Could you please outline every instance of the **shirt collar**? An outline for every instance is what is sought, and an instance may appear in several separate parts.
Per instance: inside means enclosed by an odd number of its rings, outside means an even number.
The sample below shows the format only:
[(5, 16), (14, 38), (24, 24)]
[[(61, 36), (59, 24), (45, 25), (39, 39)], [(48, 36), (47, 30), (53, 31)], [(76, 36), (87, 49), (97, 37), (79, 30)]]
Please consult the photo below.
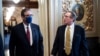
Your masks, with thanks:
[(24, 23), (23, 24), (25, 28), (30, 27), (30, 23), (28, 26)]
[(74, 28), (74, 23), (73, 23), (68, 27), (73, 28)]

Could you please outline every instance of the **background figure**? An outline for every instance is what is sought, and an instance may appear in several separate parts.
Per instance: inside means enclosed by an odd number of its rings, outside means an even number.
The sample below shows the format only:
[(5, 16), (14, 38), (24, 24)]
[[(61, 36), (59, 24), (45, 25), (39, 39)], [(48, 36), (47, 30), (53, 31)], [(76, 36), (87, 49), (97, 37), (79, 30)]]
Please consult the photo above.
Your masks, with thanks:
[(4, 52), (3, 43), (1, 35), (0, 36), (0, 56), (4, 56)]
[(65, 23), (64, 21), (65, 24), (61, 26), (58, 27), (55, 39), (52, 51), (52, 55), (55, 56), (89, 56), (88, 47), (87, 42), (85, 37), (85, 33), (84, 29), (80, 26), (79, 25), (75, 25), (75, 23), (74, 23), (76, 19), (76, 14), (70, 11), (69, 11), (67, 12), (66, 12), (64, 16), (64, 19)]
[(32, 14), (30, 10), (31, 9), (26, 8), (24, 9), (22, 9), (21, 14), (21, 16), (23, 20), (23, 22), (13, 27), (11, 33), (10, 41), (9, 46), (10, 52), (10, 56), (43, 56), (44, 51), (43, 48), (43, 38), (41, 34), (39, 26), (30, 22), (32, 22)]

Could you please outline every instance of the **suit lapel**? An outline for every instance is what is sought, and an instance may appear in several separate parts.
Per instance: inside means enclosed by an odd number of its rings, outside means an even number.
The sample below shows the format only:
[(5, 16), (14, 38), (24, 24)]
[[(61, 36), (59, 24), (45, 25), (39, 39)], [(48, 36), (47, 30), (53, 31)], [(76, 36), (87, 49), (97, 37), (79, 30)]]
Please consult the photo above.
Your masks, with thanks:
[(65, 32), (66, 26), (65, 24), (62, 28), (61, 34), (62, 32), (61, 36), (62, 34), (62, 39), (61, 37), (62, 40), (62, 44), (64, 45), (62, 45), (64, 49), (65, 37)]
[[(76, 38), (75, 36), (76, 36), (77, 32), (78, 29), (77, 29), (77, 26), (76, 25), (74, 25), (75, 27), (74, 27), (74, 34), (73, 33), (72, 48), (73, 48), (75, 41)], [(66, 25), (64, 25), (62, 28), (63, 30), (62, 30), (62, 33), (63, 35), (62, 35), (62, 42), (64, 43), (65, 42), (65, 29), (66, 29)], [(63, 44), (63, 47), (64, 47), (64, 44)], [(73, 50), (73, 49), (72, 50)]]
[(27, 42), (29, 44), (26, 34), (25, 29), (23, 23), (21, 23), (19, 31), (19, 33), (21, 33), (21, 35), (20, 35), (22, 40), (25, 42)]
[[(77, 27), (75, 25), (74, 29), (74, 33), (73, 36), (72, 45), (74, 42), (75, 36), (77, 33), (76, 29), (77, 31)], [(62, 29), (63, 34), (62, 32), (63, 36), (63, 41), (66, 41), (64, 40), (65, 38), (65, 33), (66, 25), (65, 25), (62, 27), (63, 31)]]
[(72, 43), (72, 48), (74, 45), (75, 41), (76, 37), (75, 37), (77, 33), (77, 29), (78, 30), (76, 26), (77, 25), (73, 25), (76, 27), (74, 27), (74, 31)]
[(31, 44), (35, 43), (36, 31), (33, 25), (31, 24), (32, 35), (32, 39), (33, 43)]
[(18, 27), (18, 31), (17, 31), (19, 35), (19, 39), (22, 41), (24, 42), (22, 43), (27, 43), (28, 45), (28, 41), (26, 35), (26, 34), (23, 23), (21, 23)]

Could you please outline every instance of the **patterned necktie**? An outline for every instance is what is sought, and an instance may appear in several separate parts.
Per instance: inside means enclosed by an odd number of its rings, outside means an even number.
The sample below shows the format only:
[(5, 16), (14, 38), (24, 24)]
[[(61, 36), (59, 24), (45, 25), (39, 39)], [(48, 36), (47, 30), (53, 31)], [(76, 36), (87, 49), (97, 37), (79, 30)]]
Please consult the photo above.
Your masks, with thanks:
[(71, 47), (70, 40), (71, 42), (70, 37), (70, 27), (68, 26), (66, 34), (66, 42), (65, 51), (67, 55), (69, 55), (71, 51)]
[(27, 33), (26, 31), (27, 37), (27, 38), (30, 44), (30, 34), (29, 27), (27, 27)]

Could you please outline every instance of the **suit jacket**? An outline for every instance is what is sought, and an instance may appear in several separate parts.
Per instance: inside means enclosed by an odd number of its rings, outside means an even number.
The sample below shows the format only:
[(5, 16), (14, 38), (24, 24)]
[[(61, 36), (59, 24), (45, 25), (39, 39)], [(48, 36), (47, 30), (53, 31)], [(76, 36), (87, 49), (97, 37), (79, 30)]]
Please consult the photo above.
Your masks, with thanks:
[[(87, 43), (85, 36), (85, 33), (83, 28), (77, 25), (75, 25), (74, 34), (73, 39), (71, 52), (70, 56), (89, 56), (88, 50)], [(53, 47), (52, 51), (52, 55), (57, 56), (68, 56), (65, 54), (64, 45), (65, 31), (66, 25), (65, 25), (58, 27), (58, 28), (56, 36)]]
[(31, 24), (32, 35), (33, 43), (31, 47), (27, 39), (24, 27), (23, 23), (20, 24), (19, 24), (12, 28), (10, 40), (9, 46), (10, 52), (10, 56), (43, 56), (43, 38), (40, 31), (39, 26), (34, 24)]
[(1, 34), (0, 36), (0, 56), (4, 56), (4, 52), (3, 45)]

